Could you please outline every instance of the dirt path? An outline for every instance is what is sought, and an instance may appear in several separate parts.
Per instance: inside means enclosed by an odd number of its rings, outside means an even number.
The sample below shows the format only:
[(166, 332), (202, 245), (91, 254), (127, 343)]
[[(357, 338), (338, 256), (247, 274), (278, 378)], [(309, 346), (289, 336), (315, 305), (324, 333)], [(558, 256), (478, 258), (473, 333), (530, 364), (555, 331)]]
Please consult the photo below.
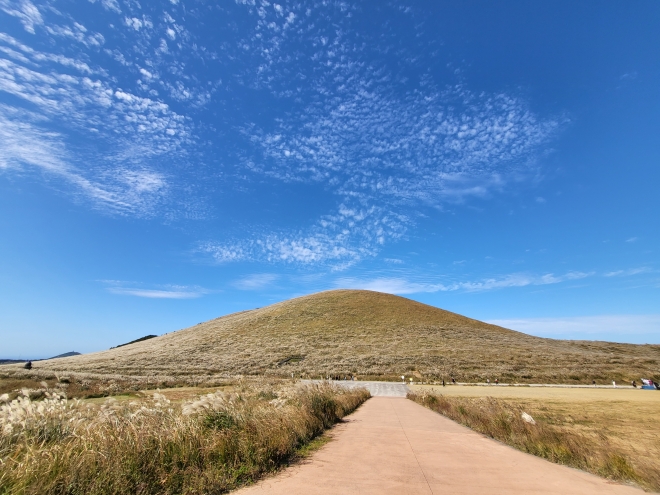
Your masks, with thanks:
[(261, 494), (407, 494), (560, 494), (564, 495), (617, 494), (644, 494), (641, 490), (608, 482), (595, 476), (573, 469), (557, 465), (518, 451), (482, 436), (404, 398), (374, 397), (368, 401), (344, 423), (334, 429), (332, 435), (335, 439), (302, 464), (286, 470), (277, 476), (235, 492), (240, 495)]

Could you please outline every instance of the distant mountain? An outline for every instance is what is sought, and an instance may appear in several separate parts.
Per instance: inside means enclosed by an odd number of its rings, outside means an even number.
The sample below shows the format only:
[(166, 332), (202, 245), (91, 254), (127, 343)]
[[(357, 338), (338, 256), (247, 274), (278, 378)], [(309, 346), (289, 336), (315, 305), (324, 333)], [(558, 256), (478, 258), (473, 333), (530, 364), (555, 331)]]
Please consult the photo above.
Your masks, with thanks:
[(140, 342), (151, 339), (157, 337), (157, 335), (148, 335), (141, 338), (113, 347), (110, 348), (113, 349), (121, 347)]
[(219, 375), (320, 376), (353, 374), (363, 377), (398, 379), (402, 375), (414, 374), (419, 379), (473, 381), (495, 380), (528, 383), (589, 383), (593, 380), (631, 381), (641, 376), (659, 376), (660, 346), (545, 339), (502, 328), (404, 298), (382, 293), (356, 290), (336, 290), (305, 296), (258, 309), (229, 315), (155, 338), (151, 336), (111, 350), (38, 363), (40, 369), (140, 376), (198, 376)]
[[(28, 361), (32, 361), (35, 362), (40, 361), (44, 361), (45, 359), (34, 359), (30, 360), (26, 359), (0, 359), (0, 365), (9, 364), (24, 363)], [(54, 359), (70, 357), (81, 355), (81, 353), (74, 351), (70, 351), (47, 359)]]

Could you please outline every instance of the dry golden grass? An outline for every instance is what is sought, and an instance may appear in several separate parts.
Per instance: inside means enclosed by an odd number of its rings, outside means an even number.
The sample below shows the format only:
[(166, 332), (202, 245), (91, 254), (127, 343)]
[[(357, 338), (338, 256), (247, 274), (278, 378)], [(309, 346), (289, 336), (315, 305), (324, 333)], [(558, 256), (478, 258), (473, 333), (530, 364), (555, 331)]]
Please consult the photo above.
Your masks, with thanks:
[(33, 399), (39, 399), (44, 397), (44, 383), (47, 388), (57, 388), (65, 391), (68, 398), (73, 399), (102, 399), (106, 397), (132, 397), (140, 395), (143, 391), (164, 388), (168, 399), (181, 400), (204, 393), (214, 392), (219, 389), (228, 390), (235, 381), (229, 380), (196, 381), (197, 386), (191, 387), (187, 386), (190, 380), (183, 381), (179, 378), (167, 378), (155, 379), (147, 377), (125, 377), (103, 376), (75, 373), (65, 375), (42, 370), (37, 370), (18, 376), (11, 373), (0, 373), (0, 395), (7, 394), (11, 401), (20, 395), (28, 395)]
[(53, 372), (82, 373), (92, 378), (112, 375), (140, 377), (153, 380), (180, 380), (194, 384), (210, 379), (240, 375), (297, 376), (319, 377), (336, 374), (353, 374), (363, 378), (393, 379), (404, 373), (413, 372), (427, 379), (455, 378), (461, 381), (481, 381), (497, 378), (501, 381), (582, 383), (639, 380), (640, 376), (660, 378), (660, 346), (581, 341), (567, 341), (537, 338), (465, 317), (400, 297), (370, 291), (336, 290), (294, 299), (263, 308), (230, 315), (146, 341), (103, 352), (36, 363), (31, 375), (15, 365), (1, 366), (5, 374), (44, 376)]
[(7, 395), (0, 398), (0, 436), (0, 494), (68, 494), (210, 494), (221, 493), (254, 480), (323, 444), (324, 439), (312, 441), (369, 397), (367, 390), (352, 391), (326, 384), (308, 385), (253, 381), (236, 383), (233, 393), (218, 392), (179, 403), (170, 402), (163, 394), (155, 393), (149, 398), (126, 401), (106, 400), (101, 406), (86, 401), (71, 401), (61, 398), (63, 390), (48, 388), (44, 400), (34, 401), (24, 396), (8, 403)]
[[(653, 391), (610, 389), (568, 389), (564, 388), (452, 386), (444, 387), (414, 386), (411, 398), (471, 428), (522, 450), (556, 462), (587, 470), (603, 476), (636, 483), (647, 489), (660, 491), (660, 433), (657, 427), (657, 415), (660, 410), (660, 393)], [(523, 411), (532, 416), (537, 425), (526, 424), (520, 416)], [(429, 395), (433, 395), (437, 398), (429, 400)]]

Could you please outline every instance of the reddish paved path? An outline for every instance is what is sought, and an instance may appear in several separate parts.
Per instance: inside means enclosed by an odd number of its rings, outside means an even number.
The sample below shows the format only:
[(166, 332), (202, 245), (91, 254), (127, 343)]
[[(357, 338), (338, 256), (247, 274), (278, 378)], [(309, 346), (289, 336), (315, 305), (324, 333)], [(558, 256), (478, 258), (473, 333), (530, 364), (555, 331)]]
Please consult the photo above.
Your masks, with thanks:
[(304, 463), (286, 470), (279, 475), (235, 492), (237, 495), (278, 494), (286, 495), (333, 494), (550, 494), (572, 495), (643, 494), (641, 490), (611, 483), (590, 474), (555, 464), (521, 452), (484, 437), (404, 398), (374, 397), (368, 401), (332, 432), (333, 440)]

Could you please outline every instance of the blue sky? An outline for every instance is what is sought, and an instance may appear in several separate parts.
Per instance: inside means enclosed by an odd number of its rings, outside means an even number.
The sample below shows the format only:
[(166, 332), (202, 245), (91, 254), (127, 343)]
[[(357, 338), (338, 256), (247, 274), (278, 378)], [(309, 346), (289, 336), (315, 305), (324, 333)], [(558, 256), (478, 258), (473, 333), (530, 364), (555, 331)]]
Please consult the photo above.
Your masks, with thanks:
[(0, 357), (32, 357), (99, 350), (148, 334), (174, 331), (214, 317), (326, 289), (363, 288), (395, 293), (466, 315), (541, 336), (660, 343), (660, 279), (658, 215), (660, 211), (660, 4), (656, 2), (377, 2), (240, 0), (223, 2), (104, 0), (0, 1)]

